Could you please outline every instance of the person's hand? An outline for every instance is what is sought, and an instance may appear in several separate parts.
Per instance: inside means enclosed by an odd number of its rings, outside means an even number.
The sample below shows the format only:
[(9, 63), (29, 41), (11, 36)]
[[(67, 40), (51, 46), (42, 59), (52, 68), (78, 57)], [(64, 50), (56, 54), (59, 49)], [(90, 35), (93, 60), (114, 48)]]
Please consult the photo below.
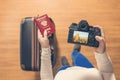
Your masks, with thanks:
[(99, 47), (97, 48), (95, 48), (95, 52), (103, 54), (101, 53), (104, 53), (106, 50), (106, 45), (104, 37), (104, 34), (102, 28), (100, 26), (96, 26), (94, 27), (99, 27), (101, 30), (101, 36), (95, 36), (95, 38), (99, 43)]
[(38, 39), (40, 43), (42, 48), (49, 48), (49, 42), (47, 34), (47, 33), (46, 29), (44, 32), (44, 36), (43, 37), (40, 31), (41, 30), (38, 30)]

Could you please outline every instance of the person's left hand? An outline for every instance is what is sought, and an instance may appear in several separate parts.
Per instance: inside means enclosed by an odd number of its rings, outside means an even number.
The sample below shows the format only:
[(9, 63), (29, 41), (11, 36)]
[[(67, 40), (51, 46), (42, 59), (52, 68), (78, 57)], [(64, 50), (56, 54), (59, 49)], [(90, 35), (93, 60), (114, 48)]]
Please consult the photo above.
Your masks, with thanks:
[(41, 30), (38, 30), (38, 39), (40, 43), (42, 48), (49, 48), (49, 42), (47, 34), (47, 33), (46, 29), (44, 32), (44, 36), (43, 37), (40, 31)]

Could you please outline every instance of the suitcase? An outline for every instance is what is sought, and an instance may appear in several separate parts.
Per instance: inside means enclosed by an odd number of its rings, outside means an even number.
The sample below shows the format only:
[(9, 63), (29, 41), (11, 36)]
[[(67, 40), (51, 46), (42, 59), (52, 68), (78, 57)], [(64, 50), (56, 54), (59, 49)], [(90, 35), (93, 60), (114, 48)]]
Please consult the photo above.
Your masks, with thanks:
[[(22, 19), (20, 27), (20, 64), (22, 69), (28, 71), (40, 71), (40, 59), (41, 49), (40, 45), (38, 41), (37, 35), (37, 31), (38, 29), (34, 21), (34, 17), (27, 17), (23, 19)], [(51, 55), (52, 53), (51, 58), (51, 62), (53, 67), (55, 66), (57, 54), (57, 49), (55, 33), (50, 37), (49, 38), (50, 45), (51, 51)], [(51, 18), (49, 19), (53, 22)]]

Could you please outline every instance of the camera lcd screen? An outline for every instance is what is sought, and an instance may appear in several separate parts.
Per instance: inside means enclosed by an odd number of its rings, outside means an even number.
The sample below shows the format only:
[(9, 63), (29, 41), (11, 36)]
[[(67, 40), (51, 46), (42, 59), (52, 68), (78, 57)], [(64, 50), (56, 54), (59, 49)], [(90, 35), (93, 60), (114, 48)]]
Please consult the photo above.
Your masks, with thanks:
[(74, 31), (73, 36), (73, 41), (77, 43), (78, 43), (78, 42), (83, 44), (87, 44), (88, 41), (88, 37), (89, 33), (87, 32), (78, 31)]

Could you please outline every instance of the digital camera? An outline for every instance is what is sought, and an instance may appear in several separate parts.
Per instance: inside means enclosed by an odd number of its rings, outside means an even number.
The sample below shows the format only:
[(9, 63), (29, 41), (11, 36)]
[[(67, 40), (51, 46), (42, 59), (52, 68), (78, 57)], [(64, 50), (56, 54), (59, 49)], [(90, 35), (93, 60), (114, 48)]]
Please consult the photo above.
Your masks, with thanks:
[(98, 47), (99, 46), (99, 42), (95, 39), (96, 34), (97, 36), (101, 36), (101, 30), (97, 27), (90, 26), (86, 20), (81, 20), (78, 24), (74, 23), (71, 24), (69, 28), (68, 41), (70, 43), (72, 43), (84, 45), (95, 47)]

